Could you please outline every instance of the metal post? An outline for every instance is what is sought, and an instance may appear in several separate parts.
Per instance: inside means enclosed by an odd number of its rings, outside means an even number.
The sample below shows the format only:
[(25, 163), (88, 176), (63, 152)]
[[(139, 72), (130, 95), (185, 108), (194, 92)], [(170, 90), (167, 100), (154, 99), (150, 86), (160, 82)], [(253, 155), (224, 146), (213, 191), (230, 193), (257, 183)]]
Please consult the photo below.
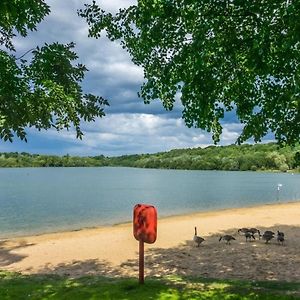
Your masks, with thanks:
[(144, 242), (140, 240), (139, 243), (139, 282), (140, 284), (144, 284)]

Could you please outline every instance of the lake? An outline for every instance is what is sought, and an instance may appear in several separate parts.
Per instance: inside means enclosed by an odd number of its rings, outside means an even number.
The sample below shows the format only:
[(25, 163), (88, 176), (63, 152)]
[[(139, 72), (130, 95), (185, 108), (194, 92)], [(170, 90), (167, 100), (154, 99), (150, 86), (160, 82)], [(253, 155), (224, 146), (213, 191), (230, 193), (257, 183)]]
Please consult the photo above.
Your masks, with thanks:
[(0, 238), (66, 230), (75, 230), (80, 228), (114, 224), (132, 220), (132, 207), (139, 202), (156, 205), (160, 217), (199, 211), (251, 206), (259, 204), (294, 201), (300, 199), (300, 174), (247, 172), (172, 170), (106, 167), (102, 168), (26, 168), (0, 169)]

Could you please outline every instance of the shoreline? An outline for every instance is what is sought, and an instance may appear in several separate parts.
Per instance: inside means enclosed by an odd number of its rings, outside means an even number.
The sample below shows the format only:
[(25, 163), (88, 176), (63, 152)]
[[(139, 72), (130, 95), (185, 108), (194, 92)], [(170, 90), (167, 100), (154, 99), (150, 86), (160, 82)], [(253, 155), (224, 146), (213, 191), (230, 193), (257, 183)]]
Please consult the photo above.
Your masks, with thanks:
[(195, 169), (177, 168), (173, 168), (141, 167), (133, 166), (117, 165), (89, 166), (81, 165), (83, 166), (2, 166), (1, 165), (0, 170), (9, 169), (33, 169), (37, 168), (42, 169), (49, 168), (47, 169), (71, 168), (69, 169), (76, 168), (121, 168), (140, 169), (161, 170), (184, 171), (205, 171), (228, 172), (248, 172), (255, 173), (253, 172), (262, 173), (275, 173), (290, 174), (295, 175), (300, 174), (300, 170), (299, 168), (289, 169), (285, 171), (283, 171), (279, 169), (261, 169), (253, 170), (249, 169), (245, 170), (236, 170), (226, 169), (222, 170), (218, 169)]
[[(274, 206), (281, 206), (300, 203), (300, 199), (298, 200), (289, 200), (286, 202), (276, 202), (278, 203), (270, 202), (259, 205), (255, 204), (247, 206), (239, 207), (221, 208), (202, 210), (191, 212), (174, 214), (160, 217), (158, 212), (158, 222), (165, 220), (176, 218), (185, 218), (194, 217), (202, 214), (209, 215), (224, 213), (232, 211), (235, 211), (247, 209), (261, 209), (265, 207)], [(92, 230), (103, 229), (107, 229), (120, 226), (128, 226), (128, 225), (132, 226), (132, 221), (123, 221), (111, 224), (104, 225), (100, 225), (84, 226), (80, 228), (71, 229), (67, 229), (62, 228), (61, 230), (48, 231), (39, 233), (20, 234), (8, 236), (3, 236), (0, 240), (5, 241), (15, 239), (20, 239), (24, 238), (37, 237), (47, 235), (51, 235), (67, 233), (86, 231)]]
[[(300, 201), (286, 203), (266, 204), (257, 206), (209, 211), (162, 218), (158, 219), (158, 234), (157, 241), (153, 244), (145, 244), (146, 263), (145, 270), (147, 276), (160, 276), (173, 274), (210, 277), (217, 278), (231, 278), (261, 280), (275, 280), (300, 281)], [(138, 243), (133, 236), (131, 223), (124, 223), (115, 225), (22, 237), (12, 238), (0, 242), (0, 269), (19, 272), (23, 274), (56, 274), (74, 277), (79, 276), (96, 274), (106, 276), (138, 276)], [(244, 227), (256, 227), (261, 230), (284, 231), (287, 243), (283, 246), (278, 244), (274, 238), (268, 245), (262, 240), (257, 239), (247, 243), (244, 237), (237, 234), (237, 229)], [(198, 230), (198, 235), (204, 237), (205, 241), (197, 248), (193, 242), (194, 229), (196, 225)], [(219, 241), (219, 236), (230, 233), (237, 239), (228, 245)]]
[[(252, 208), (257, 209), (270, 206), (277, 206), (289, 204), (293, 204), (300, 203), (300, 199), (298, 200), (289, 200), (286, 202), (270, 202), (262, 204), (255, 204), (247, 206), (238, 207), (220, 208), (203, 210), (193, 211), (195, 212), (182, 213), (174, 214), (160, 217), (158, 212), (158, 222), (162, 220), (175, 218), (188, 217), (186, 218), (193, 217), (203, 214), (208, 215), (219, 214), (219, 213), (239, 210), (250, 209)], [(112, 227), (124, 226), (128, 226), (128, 225), (132, 226), (132, 221), (124, 221), (111, 224), (103, 225), (98, 225), (84, 226), (79, 228), (71, 229), (64, 228), (56, 230), (51, 231), (51, 230), (43, 232), (37, 233), (31, 233), (19, 234), (8, 236), (4, 236), (0, 238), (0, 240), (5, 241), (16, 239), (44, 236), (45, 235), (51, 235), (67, 233), (78, 232), (93, 230), (101, 229), (103, 228), (108, 229)]]

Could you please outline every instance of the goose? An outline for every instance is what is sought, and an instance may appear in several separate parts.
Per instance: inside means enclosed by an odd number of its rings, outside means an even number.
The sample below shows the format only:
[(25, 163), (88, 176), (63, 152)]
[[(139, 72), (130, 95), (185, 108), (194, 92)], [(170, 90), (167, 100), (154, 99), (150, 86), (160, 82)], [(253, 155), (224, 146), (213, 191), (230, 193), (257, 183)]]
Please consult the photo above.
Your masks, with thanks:
[(195, 233), (193, 239), (193, 240), (197, 245), (198, 248), (202, 242), (205, 241), (204, 238), (203, 238), (199, 236), (197, 236), (197, 227), (195, 227)]
[(277, 238), (277, 242), (282, 244), (283, 246), (284, 240), (284, 236), (278, 235)]
[(261, 236), (260, 232), (261, 231), (256, 228), (250, 228), (249, 230), (254, 236), (254, 234), (258, 234), (258, 235), (259, 240)]
[(277, 231), (277, 235), (280, 236), (284, 237), (284, 233), (279, 231)]
[(243, 235), (250, 231), (250, 229), (248, 228), (240, 228), (239, 230), (238, 228), (238, 233), (240, 234), (244, 234)]
[(238, 233), (241, 235), (244, 235), (246, 239), (246, 243), (249, 239), (250, 242), (251, 238), (255, 239), (254, 234), (254, 233), (250, 230), (254, 228), (248, 229), (250, 228), (240, 228), (242, 229), (238, 229)]
[(254, 241), (255, 239), (255, 237), (253, 233), (249, 231), (245, 233), (246, 243), (248, 240), (251, 241), (251, 237)]
[(279, 231), (277, 231), (277, 242), (282, 244), (283, 245), (285, 239), (284, 238), (284, 233)]
[(275, 235), (275, 233), (271, 231), (267, 230), (268, 231), (265, 231), (263, 235)]
[(222, 239), (226, 241), (226, 244), (230, 244), (231, 239), (232, 240), (236, 240), (233, 236), (229, 235), (223, 235), (225, 236), (221, 236), (219, 239), (219, 243)]
[(274, 239), (274, 233), (271, 231), (266, 231), (262, 236), (263, 239), (267, 241), (265, 242), (268, 243), (273, 237)]

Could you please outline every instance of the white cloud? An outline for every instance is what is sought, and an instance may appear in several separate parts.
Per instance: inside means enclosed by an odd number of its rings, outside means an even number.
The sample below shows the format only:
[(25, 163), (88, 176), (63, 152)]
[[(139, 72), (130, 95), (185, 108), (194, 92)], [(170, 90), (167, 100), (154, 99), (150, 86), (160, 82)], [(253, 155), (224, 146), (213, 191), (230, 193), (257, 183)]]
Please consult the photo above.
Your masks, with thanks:
[(112, 86), (122, 85), (130, 83), (136, 83), (138, 84), (142, 82), (143, 78), (143, 70), (139, 67), (134, 65), (130, 62), (125, 60), (121, 62), (119, 61), (108, 63), (106, 61), (96, 60), (88, 63), (90, 71), (93, 71), (96, 75), (96, 73), (104, 79), (106, 83)]
[[(82, 127), (85, 134), (82, 141), (76, 139), (74, 130), (57, 132), (53, 130), (38, 132), (33, 129), (29, 129), (29, 140), (28, 144), (21, 142), (10, 144), (0, 141), (0, 151), (25, 151), (37, 153), (51, 153), (85, 155), (94, 155), (98, 154), (111, 155), (116, 155), (136, 153), (150, 153), (178, 148), (206, 146), (212, 144), (211, 135), (195, 128), (187, 128), (180, 117), (182, 106), (179, 92), (176, 96), (173, 112), (165, 112), (160, 101), (155, 101), (148, 105), (144, 105), (142, 101), (136, 97), (139, 86), (143, 81), (143, 72), (141, 68), (134, 65), (131, 61), (128, 53), (116, 42), (111, 42), (104, 36), (97, 40), (88, 37), (88, 27), (85, 20), (77, 16), (77, 9), (83, 8), (84, 4), (92, 1), (72, 0), (65, 1), (47, 0), (52, 11), (38, 27), (38, 31), (31, 33), (25, 38), (17, 38), (15, 42), (20, 54), (37, 45), (42, 45), (46, 42), (51, 43), (57, 41), (64, 43), (76, 41), (76, 51), (79, 57), (78, 61), (86, 65), (89, 71), (84, 82), (84, 90), (106, 97), (109, 101), (111, 106), (106, 109), (107, 116), (91, 124), (84, 123)], [(233, 144), (242, 130), (242, 125), (226, 121), (223, 125), (223, 133), (220, 145)], [(115, 13), (119, 8), (135, 4), (135, 0), (100, 0), (96, 2), (104, 9)]]
[[(127, 114), (123, 113), (119, 114), (113, 114), (99, 120), (95, 123), (86, 123), (83, 127), (84, 135), (83, 140), (76, 140), (74, 130), (58, 132), (51, 130), (42, 133), (38, 133), (39, 136), (54, 142), (65, 142), (63, 152), (75, 155), (95, 155), (100, 154), (109, 155), (116, 155), (140, 153), (151, 153), (170, 150), (176, 148), (205, 147), (211, 143), (211, 135), (195, 128), (187, 128), (182, 120), (177, 118), (168, 118), (164, 116), (149, 114)], [(234, 143), (239, 132), (233, 130), (235, 124), (225, 124), (224, 129), (225, 135), (222, 139), (221, 144), (229, 144)]]
[(128, 7), (137, 3), (137, 1), (135, 0), (99, 0), (95, 2), (101, 7), (101, 8), (105, 10), (113, 13), (117, 12), (120, 8), (124, 8)]
[(237, 139), (240, 134), (242, 130), (242, 126), (234, 126), (237, 125), (241, 125), (239, 124), (225, 124), (223, 128), (222, 136), (222, 140), (224, 144), (226, 144), (230, 143), (230, 144)]

